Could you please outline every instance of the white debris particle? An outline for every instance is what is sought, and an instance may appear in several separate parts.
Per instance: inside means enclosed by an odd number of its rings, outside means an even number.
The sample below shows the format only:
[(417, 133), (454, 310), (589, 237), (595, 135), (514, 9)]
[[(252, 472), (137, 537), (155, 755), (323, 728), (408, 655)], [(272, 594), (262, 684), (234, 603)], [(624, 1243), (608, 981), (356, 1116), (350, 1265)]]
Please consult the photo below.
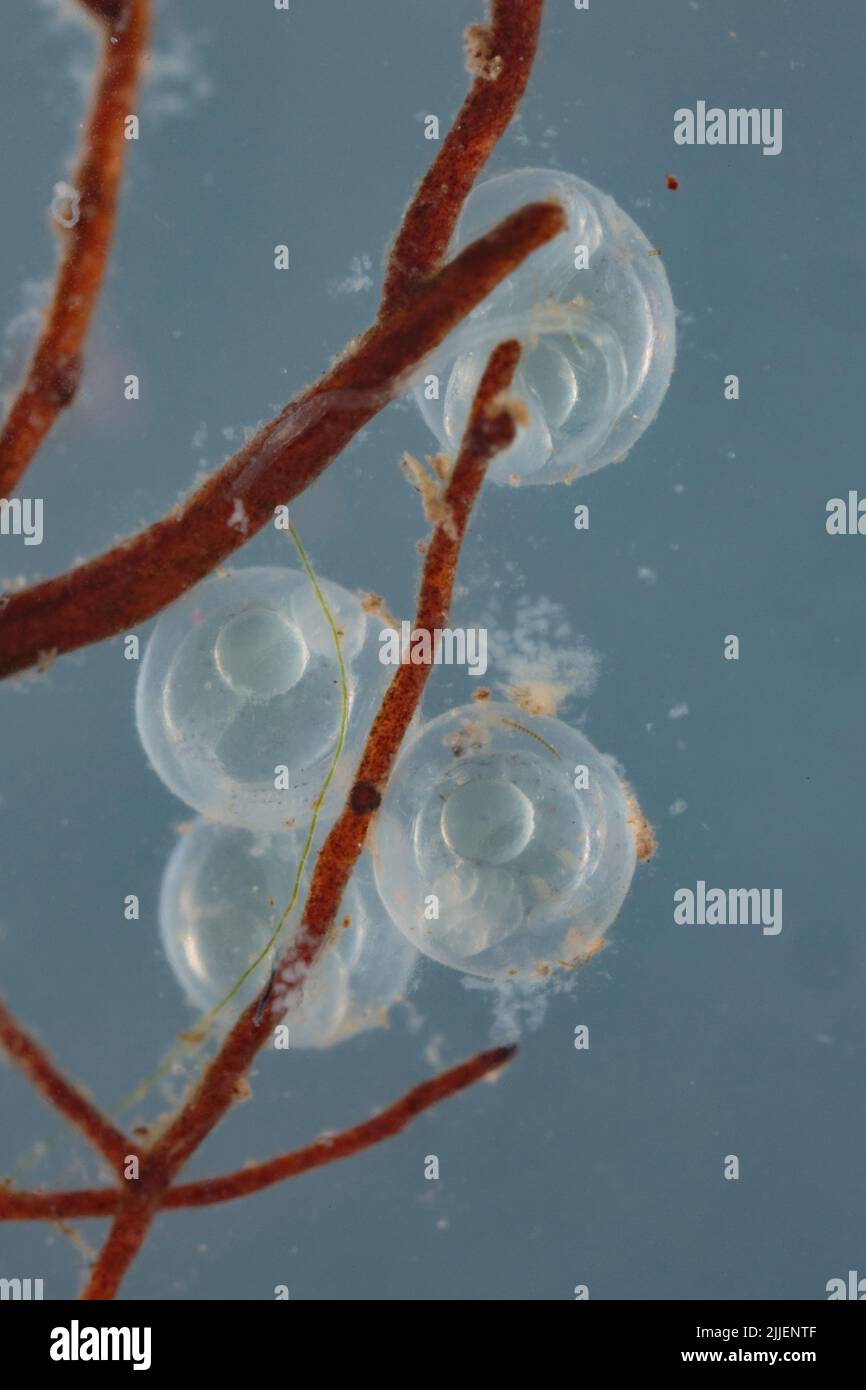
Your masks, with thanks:
[(675, 705), (670, 708), (668, 712), (668, 717), (675, 720), (688, 716), (689, 710), (688, 706), (685, 702)]
[(63, 181), (59, 181), (54, 184), (51, 208), (51, 215), (58, 224), (65, 228), (71, 228), (77, 224), (80, 214), (79, 193), (73, 186)]
[(362, 254), (351, 259), (349, 275), (342, 279), (328, 281), (328, 293), (333, 297), (348, 294), (354, 294), (371, 289), (373, 285), (373, 279), (369, 273), (372, 268), (372, 261), (369, 255)]
[(532, 599), (522, 596), (518, 599), (513, 623), (506, 628), (491, 615), (490, 621), (483, 623), (490, 631), (490, 642), (495, 668), (500, 677), (496, 684), (507, 696), (529, 712), (553, 715), (566, 700), (577, 696), (586, 698), (595, 689), (599, 671), (599, 658), (586, 642), (574, 634), (562, 605), (546, 597)]
[(228, 525), (239, 530), (242, 534), (246, 535), (249, 529), (249, 521), (242, 500), (235, 497), (234, 504), (234, 509), (229, 519)]
[(194, 35), (176, 28), (159, 49), (151, 54), (147, 69), (148, 80), (144, 89), (143, 108), (146, 118), (152, 122), (168, 117), (187, 115), (211, 96), (212, 84), (205, 70), (204, 50), (207, 40), (203, 33)]
[(4, 405), (7, 392), (11, 393), (24, 369), (24, 363), (31, 350), (33, 338), (38, 332), (53, 289), (52, 282), (48, 278), (37, 280), (30, 279), (22, 281), (18, 293), (22, 307), (6, 324), (0, 332), (0, 357), (4, 367), (3, 376), (8, 379), (8, 386), (4, 382)]
[(687, 803), (683, 798), (678, 798), (672, 802), (669, 808), (669, 814), (672, 816), (678, 816), (684, 813), (687, 809)]
[(640, 566), (637, 571), (637, 577), (640, 581), (648, 586), (654, 586), (657, 582), (657, 573), (651, 568), (647, 566)]

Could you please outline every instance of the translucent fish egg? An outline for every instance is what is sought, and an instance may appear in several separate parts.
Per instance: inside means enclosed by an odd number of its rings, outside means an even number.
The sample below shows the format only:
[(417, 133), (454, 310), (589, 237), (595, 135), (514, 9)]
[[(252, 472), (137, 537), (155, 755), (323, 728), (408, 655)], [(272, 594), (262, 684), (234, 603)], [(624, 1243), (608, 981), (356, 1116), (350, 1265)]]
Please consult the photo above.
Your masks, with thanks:
[[(266, 946), (291, 893), (304, 836), (284, 832), (269, 835), (198, 820), (176, 845), (165, 870), (160, 895), (160, 935), (169, 963), (188, 1000), (203, 1013), (219, 1005)], [(345, 893), (333, 944), (328, 945), (307, 976), (298, 1003), (287, 1016), (290, 1046), (325, 1047), (382, 1021), (383, 1011), (405, 994), (417, 957), (416, 949), (388, 922), (371, 881), (368, 863), (362, 859)], [(274, 961), (272, 953), (259, 964), (220, 1015), (230, 1023), (267, 985)], [(289, 948), (301, 914), (297, 906), (278, 939), (278, 954)], [(302, 903), (309, 870), (307, 866), (298, 903)]]
[(528, 416), (510, 448), (493, 461), (488, 475), (497, 482), (552, 483), (586, 474), (625, 456), (655, 416), (669, 385), (675, 354), (675, 312), (663, 263), (636, 224), (612, 199), (578, 177), (554, 170), (522, 169), (477, 184), (466, 202), (451, 249), (455, 253), (526, 203), (555, 197), (564, 204), (569, 229), (532, 255), (459, 326), (426, 362), (413, 392), (426, 421), (446, 449), (454, 452), (463, 433), (472, 399), (492, 346), (507, 337), (519, 337), (524, 349), (512, 392), (523, 400)]
[[(172, 791), (200, 813), (226, 823), (274, 830), (307, 815), (323, 784), (338, 741), (343, 694), (333, 635), (307, 575), (291, 568), (255, 567), (210, 577), (163, 613), (148, 643), (137, 686), (136, 713), (139, 735), (154, 769)], [(349, 689), (349, 723), (344, 755), (330, 791), (329, 807), (339, 805), (345, 797), (359, 738), (364, 738), (389, 674), (378, 658), (378, 627), (368, 620), (357, 597), (334, 583), (319, 582), (340, 635)]]
[(593, 950), (617, 915), (632, 878), (637, 855), (626, 791), (613, 765), (583, 735), (555, 718), (528, 716), (507, 703), (487, 702), (460, 707), (423, 726), (406, 746), (397, 763), (375, 826), (374, 859), (377, 888), (394, 922), (420, 950), (437, 961), (471, 974), (502, 979), (538, 979), (559, 965), (577, 965)]

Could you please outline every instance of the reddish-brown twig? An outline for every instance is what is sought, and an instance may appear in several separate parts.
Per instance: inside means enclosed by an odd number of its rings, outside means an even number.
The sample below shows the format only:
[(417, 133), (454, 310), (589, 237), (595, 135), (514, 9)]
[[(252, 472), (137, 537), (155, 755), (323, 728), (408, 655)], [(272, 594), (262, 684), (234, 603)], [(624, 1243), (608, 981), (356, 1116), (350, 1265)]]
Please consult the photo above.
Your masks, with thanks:
[(0, 1221), (59, 1220), (70, 1221), (82, 1218), (112, 1216), (122, 1195), (119, 1188), (86, 1189), (50, 1192), (34, 1191), (17, 1191), (5, 1183), (0, 1183)]
[[(337, 1134), (322, 1137), (301, 1149), (222, 1175), (166, 1189), (160, 1207), (160, 1211), (216, 1204), (241, 1198), (308, 1171), (354, 1155), (399, 1134), (424, 1111), (499, 1070), (514, 1057), (516, 1046), (501, 1046), (479, 1054), (419, 1084), (378, 1114)], [(109, 1188), (62, 1192), (18, 1192), (0, 1187), (0, 1221), (36, 1220), (69, 1220), (113, 1215), (121, 1198), (120, 1190)]]
[(61, 411), (74, 400), (81, 376), (83, 345), (100, 292), (112, 242), (126, 145), (124, 119), (135, 111), (137, 85), (149, 28), (149, 0), (78, 0), (81, 5), (99, 20), (103, 31), (100, 67), (72, 181), (77, 203), (77, 219), (72, 226), (57, 226), (64, 244), (50, 306), (24, 378), (12, 402), (0, 435), (0, 496), (10, 495)]
[(382, 303), (384, 313), (418, 280), (440, 266), (464, 201), (485, 161), (512, 119), (524, 93), (536, 48), (544, 0), (492, 0), (489, 24), (471, 25), (465, 36), (467, 65), (475, 80), (435, 160), (416, 191), (394, 243), (389, 260)]
[[(403, 737), (418, 706), (431, 666), (401, 665), (389, 685), (365, 745), (348, 803), (330, 830), (318, 855), (297, 938), (276, 965), (276, 987), (244, 1010), (190, 1096), (153, 1148), (141, 1157), (140, 1178), (130, 1183), (82, 1297), (86, 1299), (111, 1299), (141, 1245), (165, 1192), (184, 1163), (214, 1128), (237, 1097), (239, 1083), (275, 1023), (286, 1013), (289, 992), (298, 989), (326, 939), (345, 887), (362, 850), (371, 817), (378, 806)], [(464, 438), (444, 496), (445, 519), (435, 530), (423, 567), (415, 628), (434, 631), (445, 627), (462, 539), (489, 461), (512, 442), (516, 429), (513, 407), (501, 398), (512, 379), (520, 354), (520, 344), (511, 340), (494, 349), (477, 388)]]
[[(317, 477), (364, 424), (399, 390), (402, 376), (444, 338), (450, 330), (532, 251), (556, 236), (566, 225), (561, 205), (547, 202), (526, 206), (469, 247), (428, 281), (401, 307), (376, 324), (323, 378), (281, 413), (174, 512), (145, 531), (59, 577), (7, 596), (0, 618), (0, 678), (36, 663), (43, 654), (70, 651), (133, 627), (165, 607), (259, 530), (273, 515), (274, 507), (291, 500)], [(231, 524), (239, 503), (243, 507), (244, 525)]]
[[(51, 651), (72, 650), (135, 625), (181, 594), (265, 523), (276, 504), (290, 500), (316, 477), (360, 427), (402, 387), (406, 371), (430, 351), (507, 274), (566, 225), (561, 207), (548, 203), (526, 207), (439, 269), (463, 199), (486, 156), (515, 112), (534, 54), (542, 0), (493, 0), (492, 26), (475, 26), (467, 33), (467, 51), (475, 82), (439, 158), (413, 200), (395, 244), (377, 322), (329, 374), (285, 410), (174, 514), (77, 570), (5, 599), (0, 606), (0, 676), (24, 668)], [(507, 1060), (511, 1049), (497, 1049), (417, 1088), (390, 1110), (334, 1140), (321, 1140), (296, 1154), (216, 1179), (172, 1188), (178, 1170), (231, 1106), (244, 1073), (321, 949), (429, 672), (429, 666), (399, 669), (370, 733), (348, 804), (329, 835), (317, 862), (298, 940), (277, 967), (278, 986), (246, 1009), (177, 1116), (142, 1159), (142, 1175), (119, 1191), (31, 1194), (0, 1191), (0, 1217), (116, 1215), (85, 1292), (87, 1298), (112, 1297), (159, 1208), (230, 1199), (365, 1147), (399, 1130), (414, 1114)], [(511, 341), (494, 351), (477, 392), (463, 444), (444, 498), (446, 520), (434, 534), (424, 567), (416, 626), (436, 630), (446, 621), (462, 536), (488, 461), (514, 437), (514, 411), (501, 396), (514, 372), (520, 347)], [(93, 15), (112, 24), (128, 19), (127, 0), (80, 0)], [(42, 1093), (80, 1122), (88, 1103), (69, 1088), (78, 1105), (45, 1084)], [(231, 534), (240, 502), (243, 525)], [(103, 1122), (95, 1110), (86, 1123)], [(14, 1038), (24, 1036), (10, 1020)]]
[[(535, 53), (542, 0), (493, 0), (491, 26), (472, 26), (466, 35), (476, 79), (441, 152), (407, 210), (392, 251), (378, 321), (334, 369), (283, 411), (181, 506), (151, 527), (72, 571), (7, 597), (0, 618), (0, 678), (26, 668), (45, 656), (69, 651), (127, 630), (161, 610), (209, 572), (265, 524), (276, 505), (288, 503), (326, 467), (365, 423), (400, 389), (402, 377), (522, 260), (564, 228), (564, 215), (555, 203), (523, 209), (426, 282), (421, 278), (439, 266), (462, 202), (479, 170), (514, 113), (525, 86)], [(243, 507), (244, 525), (231, 525), (239, 501)]]
[(13, 1063), (27, 1078), (43, 1098), (65, 1117), (118, 1172), (122, 1172), (125, 1157), (130, 1151), (130, 1141), (103, 1116), (97, 1107), (62, 1074), (43, 1049), (14, 1019), (0, 1000), (0, 1045)]
[(417, 1115), (498, 1070), (514, 1057), (517, 1045), (507, 1045), (486, 1051), (416, 1086), (399, 1100), (377, 1115), (337, 1135), (324, 1137), (297, 1151), (217, 1177), (179, 1186), (166, 1194), (166, 1206), (179, 1207), (201, 1206), (239, 1198), (333, 1161), (352, 1156), (401, 1132)]

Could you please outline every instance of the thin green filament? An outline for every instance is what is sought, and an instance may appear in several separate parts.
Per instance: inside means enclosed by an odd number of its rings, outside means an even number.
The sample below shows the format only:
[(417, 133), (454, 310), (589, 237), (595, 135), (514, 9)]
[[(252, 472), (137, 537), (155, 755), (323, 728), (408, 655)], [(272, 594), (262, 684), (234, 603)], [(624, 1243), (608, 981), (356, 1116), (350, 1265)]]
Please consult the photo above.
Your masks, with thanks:
[[(295, 527), (290, 521), (289, 534), (332, 635), (340, 674), (341, 696), (340, 724), (334, 753), (322, 786), (313, 804), (312, 815), (293, 881), (290, 898), (264, 947), (250, 963), (225, 996), (182, 1035), (163, 1059), (158, 1068), (109, 1110), (109, 1116), (116, 1117), (146, 1097), (171, 1072), (180, 1056), (204, 1042), (213, 1024), (276, 945), (297, 902), (304, 869), (308, 860), (323, 803), (335, 774), (344, 747), (348, 718), (348, 680), (339, 632), (326, 598), (316, 577)], [(23, 1157), (8, 1176), (9, 1181), (42, 1157), (64, 1137), (64, 1132), (60, 1132)]]

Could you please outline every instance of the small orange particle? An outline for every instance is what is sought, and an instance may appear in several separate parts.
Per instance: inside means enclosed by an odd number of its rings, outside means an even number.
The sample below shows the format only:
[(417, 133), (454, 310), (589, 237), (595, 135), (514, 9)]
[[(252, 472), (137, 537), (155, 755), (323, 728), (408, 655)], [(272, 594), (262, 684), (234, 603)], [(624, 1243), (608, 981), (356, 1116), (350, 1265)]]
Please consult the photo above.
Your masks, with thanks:
[(635, 838), (636, 857), (639, 862), (643, 863), (648, 861), (652, 856), (657, 848), (657, 844), (653, 828), (643, 813), (632, 790), (627, 784), (623, 784), (628, 812), (627, 822)]
[(674, 175), (668, 175), (666, 181), (666, 187), (670, 190), (677, 190), (679, 187), (679, 181)]

